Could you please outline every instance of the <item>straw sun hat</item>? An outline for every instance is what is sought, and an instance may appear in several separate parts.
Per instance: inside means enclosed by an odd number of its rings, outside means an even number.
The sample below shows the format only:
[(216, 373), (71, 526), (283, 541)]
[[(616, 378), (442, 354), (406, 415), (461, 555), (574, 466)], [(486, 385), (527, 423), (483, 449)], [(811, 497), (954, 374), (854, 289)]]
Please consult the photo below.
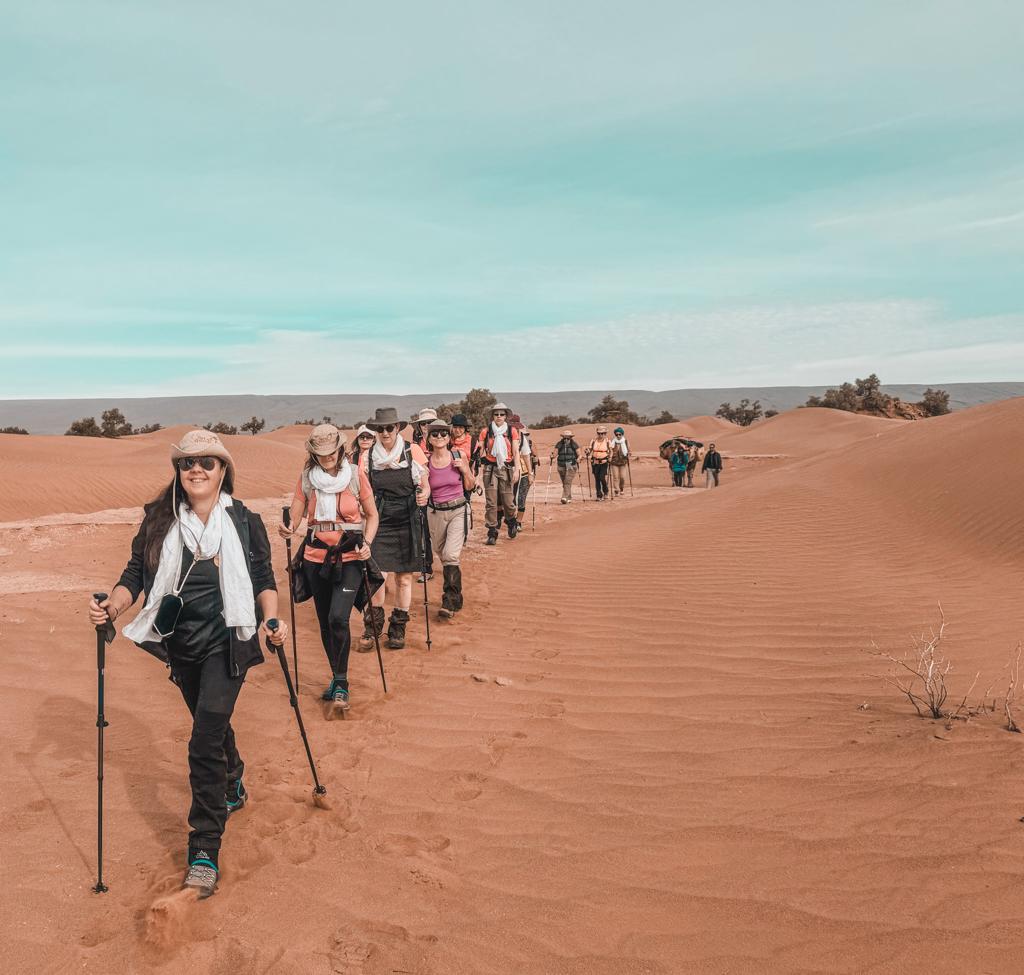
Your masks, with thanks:
[(306, 442), (306, 447), (310, 453), (320, 456), (327, 456), (344, 447), (346, 441), (344, 435), (334, 424), (325, 423), (317, 425), (313, 428)]

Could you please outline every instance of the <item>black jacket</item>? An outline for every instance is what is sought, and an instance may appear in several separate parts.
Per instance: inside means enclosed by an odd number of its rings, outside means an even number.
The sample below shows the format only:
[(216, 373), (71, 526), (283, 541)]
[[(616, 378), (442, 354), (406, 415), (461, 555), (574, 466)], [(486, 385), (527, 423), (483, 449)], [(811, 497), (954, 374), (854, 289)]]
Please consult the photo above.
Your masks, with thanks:
[[(233, 498), (233, 504), (225, 511), (235, 524), (243, 549), (249, 553), (249, 573), (252, 583), (254, 599), (263, 591), (277, 590), (272, 566), (270, 542), (264, 525), (260, 516), (248, 510), (239, 500)], [(117, 583), (131, 593), (134, 602), (142, 592), (147, 598), (154, 581), (154, 574), (145, 563), (147, 521), (156, 502), (145, 506), (145, 517), (132, 543), (131, 556)], [(229, 674), (240, 677), (249, 667), (262, 663), (264, 658), (257, 634), (247, 641), (240, 640), (232, 627), (228, 654)], [(142, 648), (169, 665), (169, 658), (163, 642), (140, 644)], [(262, 622), (258, 604), (256, 608), (257, 623)]]
[(702, 472), (708, 470), (722, 470), (722, 455), (716, 450), (710, 451), (705, 455), (702, 466)]

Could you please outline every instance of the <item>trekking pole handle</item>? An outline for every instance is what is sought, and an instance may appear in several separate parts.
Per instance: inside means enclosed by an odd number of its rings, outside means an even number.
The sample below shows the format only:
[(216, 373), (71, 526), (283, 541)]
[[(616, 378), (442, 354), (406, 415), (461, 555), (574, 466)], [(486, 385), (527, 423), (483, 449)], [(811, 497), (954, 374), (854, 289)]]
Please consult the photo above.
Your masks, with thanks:
[(290, 506), (282, 506), (282, 520), (285, 527), (287, 528), (291, 526), (291, 521)]
[[(96, 625), (97, 633), (102, 633), (105, 643), (111, 643), (116, 633), (108, 610), (104, 610), (107, 614), (107, 622)], [(108, 598), (108, 594), (104, 592), (94, 592), (93, 597), (97, 604), (101, 603)]]

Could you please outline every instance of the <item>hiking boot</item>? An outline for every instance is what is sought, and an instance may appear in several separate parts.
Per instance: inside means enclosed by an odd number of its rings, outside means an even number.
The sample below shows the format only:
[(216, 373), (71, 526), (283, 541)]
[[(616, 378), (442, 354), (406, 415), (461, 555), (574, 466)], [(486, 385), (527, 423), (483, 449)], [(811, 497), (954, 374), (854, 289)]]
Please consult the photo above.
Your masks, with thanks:
[(216, 853), (212, 854), (205, 850), (189, 850), (189, 865), (183, 883), (183, 889), (193, 888), (197, 891), (199, 899), (204, 899), (212, 895), (216, 889), (218, 878), (218, 870), (216, 862)]
[(568, 503), (568, 499), (564, 497), (560, 498), (560, 503), (564, 505)]
[(372, 652), (375, 648), (374, 629), (378, 638), (383, 631), (385, 618), (385, 611), (384, 607), (371, 606), (364, 613), (364, 632), (360, 638), (357, 647), (358, 652)]
[(439, 611), (439, 617), (445, 619), (451, 619), (461, 606), (461, 571), (458, 565), (445, 565), (443, 568), (444, 584), (441, 607)]
[(225, 797), (227, 810), (229, 816), (243, 807), (246, 803), (249, 797), (245, 789), (241, 779), (236, 781), (229, 783)]
[(496, 526), (492, 528), (488, 528), (488, 536), (485, 544), (491, 546), (497, 545), (499, 530)]
[(394, 650), (403, 649), (405, 645), (405, 632), (409, 617), (409, 613), (396, 608), (392, 612), (389, 621), (387, 636), (387, 647)]
[(336, 683), (334, 689), (331, 699), (332, 705), (332, 709), (335, 715), (342, 714), (350, 709), (349, 696), (349, 690)]
[(514, 539), (518, 533), (519, 527), (518, 522), (514, 519), (507, 519), (506, 524), (508, 536), (510, 539)]

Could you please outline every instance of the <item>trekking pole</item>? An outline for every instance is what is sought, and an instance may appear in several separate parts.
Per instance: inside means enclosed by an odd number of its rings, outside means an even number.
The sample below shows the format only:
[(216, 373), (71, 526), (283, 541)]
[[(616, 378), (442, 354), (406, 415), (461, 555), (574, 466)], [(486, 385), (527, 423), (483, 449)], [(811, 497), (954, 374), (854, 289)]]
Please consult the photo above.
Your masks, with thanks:
[(588, 456), (587, 461), (587, 477), (588, 493), (591, 498), (593, 498), (593, 489), (591, 483), (591, 464)]
[(582, 474), (578, 466), (577, 469), (577, 474), (576, 478), (580, 487), (581, 497), (584, 503), (588, 500), (584, 491), (582, 480)]
[[(97, 881), (92, 890), (96, 893), (105, 893), (109, 889), (102, 881), (103, 856), (103, 791), (104, 769), (104, 730), (108, 725), (104, 713), (104, 686), (105, 652), (106, 644), (112, 642), (116, 632), (108, 614), (106, 622), (96, 626), (97, 650), (97, 787), (98, 794), (97, 845)], [(107, 593), (93, 593), (95, 602), (100, 603), (108, 598)]]
[(631, 465), (627, 454), (627, 469), (629, 481), (630, 493), (631, 497), (634, 497), (632, 477), (631, 474)]
[[(295, 619), (295, 608), (292, 581), (292, 574), (294, 570), (292, 559), (291, 539), (289, 536), (286, 540), (288, 582), (291, 626), (293, 649), (293, 659), (296, 690), (300, 689), (297, 654), (297, 635)], [(290, 507), (286, 506), (282, 508), (283, 523), (286, 528), (290, 527), (291, 522)]]
[(549, 492), (552, 469), (553, 463), (553, 458), (549, 457), (549, 471), (545, 488), (545, 505), (547, 505), (549, 501)]
[(421, 531), (424, 535), (423, 554), (423, 562), (424, 582), (423, 587), (426, 641), (428, 651), (431, 651), (431, 643), (429, 619), (428, 592), (426, 552), (426, 537), (429, 531), (425, 511), (422, 507), (419, 507), (419, 511), (421, 523)]
[[(279, 660), (289, 695), (289, 701), (294, 711), (314, 782), (313, 798), (315, 803), (320, 805), (327, 792), (326, 788), (320, 783), (304, 726), (294, 686), (288, 668), (285, 649), (283, 645), (279, 647), (275, 645), (268, 639), (266, 644), (268, 651), (275, 654)], [(279, 622), (275, 617), (266, 621), (267, 629), (273, 633), (279, 628)]]
[(367, 562), (363, 561), (364, 584), (367, 592), (367, 607), (370, 612), (370, 628), (373, 634), (376, 651), (384, 693), (387, 694), (387, 688), (382, 656), (380, 647), (379, 636), (373, 612), (372, 598), (370, 592), (370, 582)]

